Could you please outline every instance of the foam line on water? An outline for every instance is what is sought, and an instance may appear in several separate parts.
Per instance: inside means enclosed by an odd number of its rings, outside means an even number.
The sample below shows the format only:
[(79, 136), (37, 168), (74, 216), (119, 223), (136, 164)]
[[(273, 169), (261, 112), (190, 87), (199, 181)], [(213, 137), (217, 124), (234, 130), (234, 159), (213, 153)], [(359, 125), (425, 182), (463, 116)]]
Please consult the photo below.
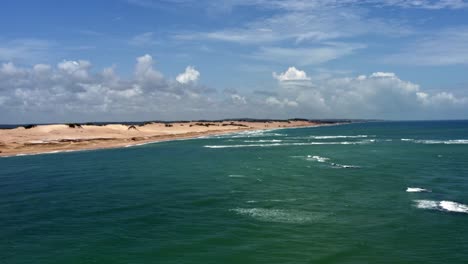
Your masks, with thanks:
[(249, 200), (245, 202), (247, 203), (251, 203), (268, 202), (273, 202), (277, 203), (288, 202), (293, 202), (298, 200), (295, 198), (291, 198), (289, 199), (275, 199), (259, 200)]
[(86, 149), (78, 149), (76, 150), (57, 150), (44, 152), (32, 153), (22, 153), (9, 156), (0, 157), (1, 158), (18, 157), (28, 156), (32, 156), (48, 154), (55, 154), (64, 153), (75, 152), (90, 151)]
[(283, 140), (273, 139), (271, 140), (245, 140), (242, 142), (249, 143), (276, 143), (283, 142)]
[(309, 212), (302, 211), (288, 210), (277, 209), (257, 208), (236, 208), (229, 210), (240, 215), (247, 216), (259, 221), (268, 222), (272, 222), (294, 224), (299, 224), (310, 223), (322, 217), (319, 215), (315, 215)]
[(342, 142), (312, 142), (290, 143), (280, 143), (258, 144), (248, 144), (226, 145), (206, 145), (203, 147), (208, 148), (214, 148), (212, 149), (221, 148), (237, 148), (258, 147), (269, 147), (290, 146), (298, 146), (319, 145), (357, 145), (373, 143), (375, 141), (357, 141), (353, 142), (346, 141)]
[(277, 139), (262, 139), (258, 140), (245, 140), (242, 142), (253, 143), (276, 143), (283, 142), (283, 140)]
[(360, 166), (352, 165), (348, 165), (333, 163), (331, 163), (331, 167), (332, 166), (336, 168), (352, 169), (356, 169), (360, 168)]
[(406, 138), (401, 138), (401, 141), (408, 142), (416, 143), (421, 144), (468, 144), (468, 139), (462, 139), (444, 140), (433, 140), (423, 139), (419, 140)]
[(318, 139), (331, 139), (348, 138), (362, 138), (373, 137), (376, 135), (326, 135), (324, 136), (309, 136), (309, 138)]
[(238, 132), (234, 132), (221, 135), (213, 135), (200, 137), (206, 139), (213, 138), (217, 139), (230, 138), (246, 138), (265, 137), (269, 137), (273, 136), (282, 137), (287, 136), (287, 134), (277, 133), (272, 132), (279, 129), (264, 129), (262, 130), (251, 130)]

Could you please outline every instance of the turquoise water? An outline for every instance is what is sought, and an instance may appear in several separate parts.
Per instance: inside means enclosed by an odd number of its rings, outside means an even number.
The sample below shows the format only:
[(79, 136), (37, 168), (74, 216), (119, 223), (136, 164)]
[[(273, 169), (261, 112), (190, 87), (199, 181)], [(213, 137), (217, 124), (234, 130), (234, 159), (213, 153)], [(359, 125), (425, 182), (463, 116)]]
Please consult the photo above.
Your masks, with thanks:
[(128, 148), (4, 158), (0, 158), (0, 263), (468, 263), (468, 121), (440, 122), (388, 122), (242, 133), (227, 136), (159, 143)]

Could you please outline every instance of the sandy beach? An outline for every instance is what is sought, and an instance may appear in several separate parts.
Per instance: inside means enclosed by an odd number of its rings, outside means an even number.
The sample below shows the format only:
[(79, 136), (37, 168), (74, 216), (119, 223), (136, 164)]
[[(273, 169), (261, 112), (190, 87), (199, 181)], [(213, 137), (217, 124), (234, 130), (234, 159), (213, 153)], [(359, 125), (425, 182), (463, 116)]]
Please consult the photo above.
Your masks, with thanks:
[(123, 147), (153, 142), (169, 140), (192, 138), (203, 136), (245, 131), (252, 130), (286, 128), (312, 126), (320, 125), (320, 123), (309, 121), (288, 120), (284, 121), (264, 121), (260, 122), (234, 121), (177, 122), (171, 123), (147, 123), (143, 125), (129, 125), (119, 124), (97, 125), (64, 124), (42, 125), (27, 127), (20, 127), (12, 129), (0, 129), (0, 157), (65, 151), (86, 150), (109, 148)]

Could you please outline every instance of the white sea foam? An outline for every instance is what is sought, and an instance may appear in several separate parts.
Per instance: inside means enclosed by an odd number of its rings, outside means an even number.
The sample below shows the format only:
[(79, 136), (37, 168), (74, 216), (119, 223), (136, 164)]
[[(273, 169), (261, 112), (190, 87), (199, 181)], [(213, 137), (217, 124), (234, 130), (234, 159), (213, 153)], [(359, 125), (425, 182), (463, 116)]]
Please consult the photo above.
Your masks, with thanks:
[(26, 154), (22, 153), (14, 155), (15, 157), (28, 156), (33, 156), (45, 154), (54, 154), (61, 153), (70, 152), (85, 151), (83, 150), (56, 150), (52, 151), (44, 152), (34, 153), (30, 153)]
[(308, 223), (318, 219), (320, 217), (311, 213), (302, 211), (286, 210), (277, 209), (255, 208), (237, 208), (229, 210), (241, 215), (248, 216), (260, 221), (271, 222), (285, 223), (294, 224), (299, 224)]
[(152, 142), (147, 142), (134, 144), (126, 145), (125, 148), (132, 147), (134, 147), (146, 145), (155, 143), (164, 142), (162, 141), (150, 141)]
[(468, 139), (462, 139), (444, 140), (433, 140), (423, 139), (419, 140), (402, 138), (401, 141), (411, 142), (421, 144), (468, 144)]
[(425, 200), (414, 200), (415, 204), (416, 202), (416, 207), (422, 209), (438, 209), (438, 203), (437, 201)]
[(282, 140), (272, 139), (274, 140), (246, 140), (242, 142), (251, 143), (276, 143), (284, 141)]
[(422, 188), (414, 187), (407, 187), (406, 192), (431, 192), (430, 190)]
[(233, 178), (243, 178), (247, 177), (244, 175), (239, 175), (231, 174), (232, 175), (228, 175), (228, 177)]
[[(279, 137), (283, 137), (287, 136), (287, 134), (273, 133), (266, 131), (246, 131), (242, 132), (238, 132), (220, 135), (215, 135), (199, 137), (199, 138), (208, 139), (228, 139), (249, 138), (268, 137), (274, 137), (272, 136)], [(246, 133), (248, 132), (256, 132), (254, 133)]]
[(277, 136), (281, 137), (284, 136), (288, 136), (285, 134), (271, 132), (275, 129), (270, 129), (272, 130), (253, 130), (238, 132), (217, 136), (214, 137), (219, 138), (243, 138), (260, 137), (264, 137)]
[(331, 139), (348, 138), (363, 138), (372, 137), (375, 135), (328, 135), (326, 136), (309, 136), (309, 138), (318, 139)]
[(292, 199), (271, 199), (256, 201), (258, 200), (249, 200), (245, 202), (247, 203), (251, 203), (268, 202), (292, 202), (298, 200), (294, 198), (290, 198)]
[(417, 140), (413, 141), (416, 143), (427, 144), (468, 144), (468, 140), (464, 139), (459, 139), (455, 140)]
[(235, 148), (252, 147), (265, 147), (280, 146), (285, 144), (281, 144), (277, 143), (278, 144), (256, 144), (238, 145), (206, 145), (203, 147), (207, 148), (211, 148), (215, 149), (222, 148)]
[(352, 169), (356, 169), (361, 167), (360, 166), (352, 165), (346, 165), (334, 163), (331, 163), (331, 166), (338, 168)]
[[(330, 158), (318, 156), (319, 155), (308, 155), (306, 156), (291, 156), (289, 157), (296, 158), (304, 158), (307, 160), (315, 161), (323, 163), (328, 162), (329, 162)], [(356, 169), (362, 167), (355, 165), (347, 165), (330, 162), (329, 165), (330, 165), (334, 168)]]
[(445, 210), (452, 212), (467, 213), (468, 213), (468, 206), (466, 205), (451, 201), (441, 201), (439, 204), (439, 206)]
[(298, 199), (292, 198), (288, 199), (274, 199), (266, 200), (269, 202), (288, 202), (295, 201)]
[(313, 156), (309, 155), (308, 154), (307, 159), (314, 160), (320, 162), (325, 162), (329, 160), (329, 158), (318, 156)]
[(360, 141), (350, 142), (344, 141), (346, 142), (311, 142), (289, 143), (281, 143), (259, 144), (248, 144), (226, 145), (206, 145), (203, 147), (208, 148), (236, 148), (255, 147), (267, 147), (288, 146), (298, 146), (319, 145), (355, 145), (368, 144), (373, 142), (371, 141)]
[(436, 210), (449, 212), (464, 213), (468, 213), (468, 205), (463, 204), (451, 201), (442, 201), (422, 200), (414, 200), (415, 203), (417, 208), (424, 209)]

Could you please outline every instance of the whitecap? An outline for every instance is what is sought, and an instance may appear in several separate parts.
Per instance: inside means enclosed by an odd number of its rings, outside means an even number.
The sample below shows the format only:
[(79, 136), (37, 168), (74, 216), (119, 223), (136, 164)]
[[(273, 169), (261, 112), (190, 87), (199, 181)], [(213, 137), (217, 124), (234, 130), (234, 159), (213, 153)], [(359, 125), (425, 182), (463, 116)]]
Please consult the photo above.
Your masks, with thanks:
[(406, 192), (430, 192), (430, 190), (422, 188), (414, 187), (407, 187)]
[(415, 203), (417, 208), (424, 209), (436, 210), (449, 212), (464, 213), (468, 213), (468, 205), (463, 204), (451, 201), (442, 201), (422, 200), (414, 200)]

